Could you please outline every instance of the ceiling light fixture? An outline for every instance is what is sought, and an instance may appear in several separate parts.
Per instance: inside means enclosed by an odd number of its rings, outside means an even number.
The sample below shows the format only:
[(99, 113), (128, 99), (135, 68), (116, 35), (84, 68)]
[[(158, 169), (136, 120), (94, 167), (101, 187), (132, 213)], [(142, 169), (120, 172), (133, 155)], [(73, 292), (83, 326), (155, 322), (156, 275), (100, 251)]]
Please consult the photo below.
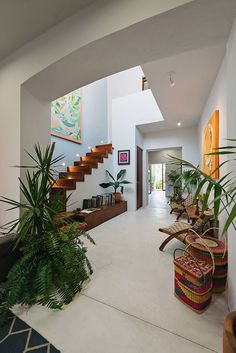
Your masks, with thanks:
[(62, 166), (66, 166), (66, 163), (64, 162), (63, 161)]
[(174, 83), (173, 75), (176, 73), (174, 71), (170, 71), (169, 74), (169, 79), (170, 87), (174, 87), (175, 85), (175, 81)]
[(181, 126), (181, 122), (178, 122), (177, 125), (178, 126), (180, 127)]

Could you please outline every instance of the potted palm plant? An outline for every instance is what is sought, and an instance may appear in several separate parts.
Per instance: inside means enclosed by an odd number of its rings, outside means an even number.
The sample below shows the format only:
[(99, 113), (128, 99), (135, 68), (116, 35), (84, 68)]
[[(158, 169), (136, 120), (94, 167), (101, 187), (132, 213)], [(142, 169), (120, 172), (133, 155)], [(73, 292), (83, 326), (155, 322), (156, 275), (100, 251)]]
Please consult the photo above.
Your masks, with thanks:
[[(107, 169), (106, 172), (108, 176), (111, 180), (108, 182), (99, 184), (102, 188), (106, 188), (111, 187), (114, 189), (114, 193), (113, 193), (115, 200), (116, 204), (117, 203), (122, 201), (122, 197), (121, 194), (123, 194), (124, 190), (124, 185), (129, 184), (131, 184), (132, 183), (124, 179), (126, 172), (126, 171), (127, 170), (123, 169), (119, 171), (115, 179), (112, 175)], [(120, 192), (117, 191), (120, 189)]]
[(77, 223), (70, 223), (62, 229), (54, 216), (61, 207), (59, 200), (51, 197), (53, 185), (56, 177), (53, 167), (61, 160), (62, 156), (53, 159), (55, 143), (42, 150), (39, 145), (35, 145), (35, 156), (28, 154), (33, 162), (32, 167), (21, 167), (27, 168), (25, 181), (19, 179), (21, 192), (24, 198), (22, 202), (3, 197), (0, 201), (10, 205), (10, 209), (19, 208), (21, 216), (7, 225), (11, 227), (10, 232), (15, 231), (15, 246), (21, 250), (21, 256), (9, 271), (6, 281), (0, 283), (0, 322), (4, 321), (9, 310), (17, 303), (27, 305), (40, 304), (53, 309), (61, 309), (64, 304), (69, 304), (77, 292), (81, 291), (83, 283), (92, 275), (92, 268), (86, 254), (87, 250), (82, 240), (82, 236), (87, 237), (93, 244), (94, 242), (90, 236), (79, 229)]

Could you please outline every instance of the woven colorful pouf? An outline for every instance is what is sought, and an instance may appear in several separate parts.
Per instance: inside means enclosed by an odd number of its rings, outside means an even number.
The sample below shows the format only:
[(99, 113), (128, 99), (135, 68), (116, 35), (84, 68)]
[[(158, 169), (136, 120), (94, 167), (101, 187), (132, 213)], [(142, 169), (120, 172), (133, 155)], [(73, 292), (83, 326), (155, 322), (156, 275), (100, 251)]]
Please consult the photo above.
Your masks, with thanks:
[(208, 263), (204, 261), (196, 259), (191, 255), (185, 252), (184, 255), (175, 258), (176, 251), (182, 249), (177, 249), (174, 253), (175, 280), (175, 295), (185, 304), (195, 311), (199, 313), (205, 310), (211, 301), (212, 295), (212, 266)]
[(213, 276), (213, 286), (212, 290), (216, 293), (220, 293), (224, 291), (226, 287), (227, 277), (228, 262), (227, 251), (225, 251), (225, 244), (223, 241), (210, 237), (205, 237), (201, 239), (195, 234), (189, 234), (185, 239), (187, 245), (189, 245), (188, 250), (193, 256), (197, 258), (205, 261), (212, 264), (212, 260), (211, 255), (206, 248), (206, 245), (210, 250), (214, 258), (215, 266), (215, 270)]

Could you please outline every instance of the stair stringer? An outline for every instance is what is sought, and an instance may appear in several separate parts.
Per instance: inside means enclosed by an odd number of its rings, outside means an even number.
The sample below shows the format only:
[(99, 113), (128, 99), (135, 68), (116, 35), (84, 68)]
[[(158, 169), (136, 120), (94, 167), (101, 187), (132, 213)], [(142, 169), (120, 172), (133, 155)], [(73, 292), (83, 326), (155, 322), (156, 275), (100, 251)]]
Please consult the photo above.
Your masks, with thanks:
[(70, 197), (67, 203), (67, 208), (66, 206), (67, 211), (71, 211), (77, 208), (82, 208), (83, 199), (89, 199), (93, 196), (99, 195), (108, 192), (112, 192), (111, 188), (105, 189), (100, 187), (99, 184), (107, 181), (106, 170), (109, 170), (113, 175), (113, 154), (109, 154), (108, 157), (103, 159), (103, 163), (98, 163), (98, 169), (92, 168), (92, 175), (85, 175), (85, 179), (84, 182), (76, 182), (76, 190), (70, 190), (66, 191), (66, 195)]

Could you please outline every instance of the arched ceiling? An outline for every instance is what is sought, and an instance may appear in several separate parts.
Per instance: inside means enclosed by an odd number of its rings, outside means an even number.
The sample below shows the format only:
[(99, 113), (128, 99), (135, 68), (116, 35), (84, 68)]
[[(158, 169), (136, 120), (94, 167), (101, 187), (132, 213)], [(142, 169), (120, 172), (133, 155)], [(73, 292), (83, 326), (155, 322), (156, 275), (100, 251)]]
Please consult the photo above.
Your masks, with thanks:
[[(142, 21), (128, 27), (82, 47), (49, 66), (30, 79), (25, 84), (26, 88), (34, 95), (44, 100), (53, 100), (62, 95), (96, 80), (126, 69), (132, 67), (175, 56), (179, 54), (212, 46), (225, 46), (229, 35), (236, 12), (236, 0), (196, 0), (187, 4)], [(222, 58), (222, 48), (216, 51), (216, 67)], [(211, 73), (214, 77), (215, 71)]]

